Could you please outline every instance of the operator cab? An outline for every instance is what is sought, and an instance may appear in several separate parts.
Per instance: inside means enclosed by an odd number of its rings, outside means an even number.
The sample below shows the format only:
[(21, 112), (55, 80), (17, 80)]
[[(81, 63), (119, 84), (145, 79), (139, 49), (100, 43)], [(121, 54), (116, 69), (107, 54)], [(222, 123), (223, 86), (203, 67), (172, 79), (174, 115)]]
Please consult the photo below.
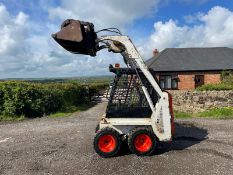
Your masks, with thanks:
[(148, 102), (142, 89), (142, 83), (146, 87), (152, 99), (154, 106), (158, 100), (157, 94), (146, 78), (143, 74), (139, 69), (127, 68), (115, 68), (111, 64), (109, 67), (109, 71), (115, 74), (114, 80), (111, 84), (111, 88), (109, 90), (110, 97), (108, 103), (106, 111), (106, 118), (150, 118), (152, 113)]

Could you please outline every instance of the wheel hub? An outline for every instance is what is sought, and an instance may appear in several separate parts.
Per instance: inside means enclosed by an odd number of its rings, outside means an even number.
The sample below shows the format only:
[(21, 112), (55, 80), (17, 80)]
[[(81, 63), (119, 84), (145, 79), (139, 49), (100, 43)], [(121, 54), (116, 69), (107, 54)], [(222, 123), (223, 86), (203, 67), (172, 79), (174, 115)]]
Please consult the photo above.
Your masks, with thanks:
[(141, 152), (146, 152), (150, 150), (152, 146), (152, 141), (150, 137), (151, 136), (149, 136), (146, 134), (140, 134), (136, 136), (134, 141), (134, 145), (137, 150)]
[(105, 135), (100, 136), (98, 143), (98, 146), (101, 151), (105, 153), (107, 153), (111, 152), (115, 149), (116, 145), (116, 141), (115, 137), (109, 134)]

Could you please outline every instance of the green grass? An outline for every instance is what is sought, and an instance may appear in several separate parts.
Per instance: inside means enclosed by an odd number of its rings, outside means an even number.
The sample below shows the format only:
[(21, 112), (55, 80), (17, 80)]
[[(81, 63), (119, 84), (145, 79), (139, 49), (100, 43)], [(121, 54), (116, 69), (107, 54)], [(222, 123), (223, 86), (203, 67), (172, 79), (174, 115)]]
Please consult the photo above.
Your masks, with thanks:
[(181, 118), (179, 119), (190, 118), (205, 118), (222, 119), (233, 119), (233, 107), (226, 107), (222, 108), (215, 108), (207, 110), (203, 112), (195, 113), (190, 113), (178, 111), (174, 111), (175, 118)]
[(191, 113), (184, 112), (178, 111), (174, 111), (174, 114), (175, 118), (182, 118), (180, 119), (185, 118), (192, 118), (193, 117)]
[(68, 117), (74, 113), (77, 112), (85, 111), (94, 106), (96, 104), (92, 103), (88, 103), (90, 104), (84, 104), (77, 107), (74, 106), (70, 107), (68, 108), (70, 109), (65, 109), (65, 111), (55, 112), (57, 113), (51, 114), (47, 117), (55, 118)]
[(66, 112), (56, 112), (58, 113), (51, 114), (47, 117), (54, 118), (58, 118), (67, 117), (71, 115), (72, 114), (74, 113)]
[(198, 113), (198, 117), (203, 117), (201, 118), (205, 117), (209, 118), (224, 119), (233, 119), (233, 108), (213, 108), (215, 109), (211, 109), (200, 113)]
[[(73, 106), (72, 106), (67, 109), (66, 109), (63, 111), (58, 112), (48, 115), (48, 117), (55, 118), (69, 117), (70, 116), (74, 113), (77, 112), (79, 112), (87, 110), (95, 105), (95, 103), (91, 103), (87, 104), (83, 104), (77, 107)], [(8, 116), (0, 115), (0, 122), (6, 122), (21, 121), (27, 119), (26, 117), (22, 116), (19, 117), (15, 116)]]
[(5, 122), (12, 121), (20, 121), (25, 120), (25, 117), (23, 116), (18, 117), (14, 116), (8, 116), (0, 115), (0, 122), (3, 121), (7, 121)]

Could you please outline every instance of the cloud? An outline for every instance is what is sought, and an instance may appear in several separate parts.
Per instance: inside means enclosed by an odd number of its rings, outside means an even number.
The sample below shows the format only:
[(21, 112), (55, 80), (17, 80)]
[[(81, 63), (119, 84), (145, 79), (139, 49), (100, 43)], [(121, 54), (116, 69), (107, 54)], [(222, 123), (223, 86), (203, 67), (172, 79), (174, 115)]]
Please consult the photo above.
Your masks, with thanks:
[(99, 75), (108, 73), (108, 64), (118, 62), (122, 63), (122, 57), (114, 55), (101, 51), (96, 59), (88, 56), (78, 55), (74, 55), (67, 52), (62, 48), (51, 38), (51, 34), (59, 29), (59, 26), (49, 21), (44, 21), (44, 23), (38, 23), (32, 19), (30, 19), (30, 16), (22, 12), (20, 12), (15, 16), (9, 13), (9, 12), (3, 4), (0, 4), (0, 23), (1, 27), (0, 34), (0, 78), (6, 78), (13, 77), (11, 78), (24, 77), (62, 77), (92, 75)]
[(148, 47), (143, 48), (151, 55), (148, 51), (156, 48), (160, 50), (170, 47), (212, 47), (217, 46), (221, 47), (224, 46), (229, 47), (233, 47), (233, 12), (225, 8), (219, 6), (215, 6), (206, 13), (207, 14), (200, 13), (192, 18), (198, 21), (198, 24), (193, 26), (185, 25), (181, 25), (176, 21), (172, 19), (168, 21), (164, 22), (161, 21), (154, 23), (154, 31), (151, 35), (148, 40)]
[[(109, 27), (119, 27), (124, 30), (136, 19), (153, 13), (157, 6), (160, 0), (147, 0), (143, 1), (139, 0), (130, 0), (125, 4), (124, 0), (115, 1), (103, 0), (92, 1), (90, 0), (83, 1), (79, 0), (61, 0), (60, 4), (53, 2), (44, 6), (42, 2), (34, 4), (30, 3), (30, 9), (41, 10), (48, 10), (48, 18), (42, 22), (34, 19), (35, 16), (31, 10), (29, 14), (21, 12), (15, 15), (10, 13), (3, 4), (0, 4), (0, 23), (3, 30), (0, 31), (1, 38), (0, 43), (0, 78), (13, 77), (57, 77), (72, 76), (95, 75), (108, 74), (108, 66), (117, 62), (123, 64), (122, 56), (102, 51), (94, 58), (88, 56), (78, 55), (74, 55), (67, 52), (62, 48), (50, 37), (51, 33), (56, 32), (59, 28), (60, 23), (67, 18), (72, 18), (86, 20), (95, 23), (96, 28)], [(46, 0), (47, 3), (51, 1)]]
[(3, 75), (7, 72), (12, 71), (18, 70), (17, 71), (21, 70), (22, 66), (25, 63), (27, 55), (26, 49), (27, 50), (24, 40), (28, 35), (27, 30), (27, 26), (28, 16), (22, 12), (18, 13), (18, 15), (14, 17), (10, 15), (5, 6), (0, 4), (0, 23), (1, 27), (0, 34), (1, 39), (0, 40), (0, 71), (1, 75)]
[[(97, 28), (117, 26), (126, 31), (135, 20), (152, 14), (158, 7), (159, 0), (128, 0), (126, 6), (124, 0), (115, 1), (111, 0), (98, 0), (94, 1), (88, 0), (84, 1), (78, 0), (62, 0), (59, 6), (52, 3), (52, 5), (43, 6), (43, 10), (48, 10), (49, 19), (39, 21), (32, 18), (31, 12), (27, 14), (23, 12), (13, 13), (7, 10), (3, 4), (0, 4), (0, 78), (15, 77), (56, 77), (92, 75), (100, 75), (108, 73), (108, 65), (116, 63), (124, 64), (122, 58), (119, 54), (113, 54), (106, 51), (100, 51), (97, 57), (93, 58), (88, 56), (80, 55), (75, 55), (67, 52), (56, 43), (53, 40), (50, 35), (59, 29), (59, 24), (66, 18), (72, 18), (85, 20), (93, 22)], [(196, 47), (219, 46), (224, 46), (233, 47), (233, 12), (223, 7), (216, 6), (211, 9), (206, 14), (200, 13), (187, 17), (190, 22), (182, 26), (175, 18), (164, 22), (160, 21), (154, 23), (154, 32), (147, 38), (142, 38), (143, 44), (137, 42), (138, 50), (148, 59), (151, 55), (151, 51), (155, 48), (161, 50), (168, 47)]]
[[(2, 26), (0, 32), (1, 39), (0, 42), (0, 55), (9, 54), (14, 54), (20, 50), (23, 49), (22, 45), (18, 45), (17, 41), (22, 41), (23, 38), (26, 34), (25, 30), (27, 25), (26, 22), (28, 18), (28, 16), (22, 12), (19, 13), (16, 17), (12, 18), (11, 17), (5, 7), (6, 6), (0, 5), (0, 17), (1, 15), (0, 25)], [(14, 50), (14, 52), (11, 51)]]
[(159, 0), (126, 0), (128, 1), (122, 0), (94, 0), (96, 1), (90, 0), (61, 0), (61, 6), (49, 9), (49, 13), (50, 19), (54, 19), (59, 18), (63, 20), (67, 18), (71, 18), (80, 19), (88, 21), (93, 22), (97, 28), (110, 27), (118, 27), (123, 28), (128, 25), (132, 23), (135, 19), (140, 18), (146, 15), (148, 15), (155, 11), (157, 6), (158, 6)]

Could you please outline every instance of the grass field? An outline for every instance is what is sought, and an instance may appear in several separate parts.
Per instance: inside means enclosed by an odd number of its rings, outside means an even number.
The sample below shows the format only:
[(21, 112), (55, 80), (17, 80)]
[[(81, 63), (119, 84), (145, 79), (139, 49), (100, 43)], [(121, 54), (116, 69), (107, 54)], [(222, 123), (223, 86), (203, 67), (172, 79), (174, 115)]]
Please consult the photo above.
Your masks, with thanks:
[(25, 117), (23, 116), (18, 116), (20, 117), (16, 116), (8, 116), (0, 115), (0, 122), (3, 121), (8, 121), (6, 122), (11, 121), (20, 121), (25, 120)]
[[(68, 109), (66, 110), (68, 111), (57, 112), (46, 116), (52, 118), (57, 118), (68, 117), (75, 113), (87, 110), (92, 107), (96, 105), (96, 103), (90, 103), (88, 104), (81, 104), (80, 106), (76, 107), (74, 107), (74, 106)], [(0, 115), (0, 122), (2, 121), (7, 122), (18, 121), (22, 121), (28, 119), (24, 116), (6, 116)]]
[(0, 81), (7, 81), (11, 80), (32, 82), (37, 83), (57, 83), (70, 82), (74, 82), (82, 84), (94, 84), (92, 83), (99, 84), (108, 84), (113, 80), (113, 76), (85, 76), (83, 77), (73, 77), (55, 78), (26, 78), (10, 79), (12, 78), (6, 79), (0, 79)]
[[(175, 118), (180, 119), (200, 118), (204, 118), (221, 119), (233, 119), (233, 108), (214, 108), (216, 109), (212, 109), (202, 112), (190, 114), (192, 113), (190, 113), (178, 111), (174, 111)], [(78, 107), (73, 107), (68, 110), (65, 112), (58, 112), (47, 116), (53, 118), (57, 118), (68, 117), (77, 112), (79, 112), (87, 110), (97, 104), (94, 103), (92, 103), (88, 104), (81, 105)], [(17, 117), (5, 116), (1, 116), (0, 114), (0, 121), (21, 121), (27, 119), (23, 116)]]
[[(18, 79), (18, 81), (25, 81), (29, 82), (45, 84), (48, 83), (70, 82), (74, 82), (82, 84), (91, 85), (95, 91), (96, 91), (100, 90), (94, 86), (99, 85), (107, 85), (113, 80), (113, 76), (97, 76), (95, 77), (84, 77), (62, 78), (58, 78), (52, 79), (48, 78), (44, 79)], [(226, 119), (233, 119), (233, 107), (231, 108), (217, 108), (208, 110), (203, 112), (195, 113), (190, 113), (178, 111), (174, 111), (175, 115), (175, 118), (205, 118)], [(72, 115), (73, 113), (85, 110), (86, 110), (94, 105), (92, 104), (82, 104), (79, 106), (75, 106), (71, 107), (68, 109), (61, 111), (56, 112), (50, 115), (47, 116), (49, 117), (66, 117)], [(219, 84), (218, 86), (208, 85), (202, 87), (202, 89), (197, 89), (200, 90), (206, 90), (221, 89), (225, 89), (232, 88), (232, 84)], [(0, 115), (0, 121), (20, 121), (25, 119), (25, 116), (21, 115), (22, 116), (6, 116)], [(4, 81), (8, 81), (6, 80), (1, 80)]]
[(77, 107), (73, 107), (68, 110), (65, 112), (59, 112), (52, 114), (51, 114), (47, 116), (53, 118), (68, 117), (77, 112), (79, 112), (87, 110), (97, 104), (93, 103), (90, 103), (88, 104), (83, 104)]
[(194, 113), (190, 113), (178, 111), (174, 111), (175, 118), (206, 118), (223, 119), (233, 119), (233, 107), (228, 107), (230, 108), (214, 108), (209, 110), (203, 111), (205, 112)]

